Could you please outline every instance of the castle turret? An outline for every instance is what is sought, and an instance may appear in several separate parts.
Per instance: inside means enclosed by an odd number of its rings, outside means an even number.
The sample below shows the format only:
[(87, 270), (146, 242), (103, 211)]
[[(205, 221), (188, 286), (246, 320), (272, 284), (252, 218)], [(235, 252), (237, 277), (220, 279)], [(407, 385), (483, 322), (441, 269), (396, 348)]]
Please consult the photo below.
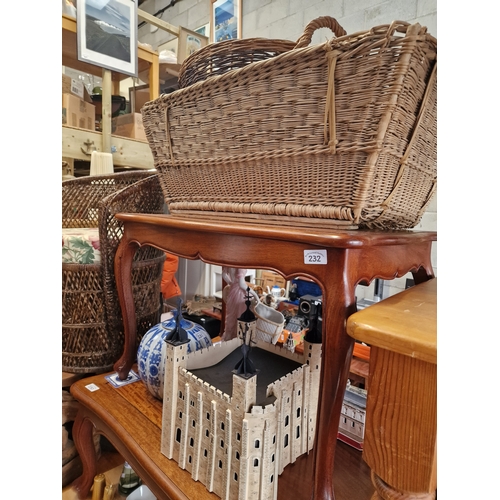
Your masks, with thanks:
[(233, 374), (233, 392), (232, 397), (233, 407), (238, 413), (242, 415), (247, 412), (249, 412), (251, 407), (256, 404), (257, 382), (257, 376), (255, 375), (249, 378), (246, 378), (242, 376)]
[(174, 443), (175, 439), (180, 440), (182, 431), (176, 427), (177, 408), (179, 399), (181, 403), (180, 408), (183, 408), (183, 401), (185, 397), (178, 385), (179, 373), (179, 367), (185, 367), (186, 363), (187, 349), (190, 341), (180, 343), (169, 341), (165, 341), (164, 345), (165, 373), (163, 403), (163, 409), (161, 445), (161, 452), (169, 459), (173, 459)]
[(304, 339), (304, 363), (308, 365), (310, 369), (309, 382), (309, 394), (307, 436), (308, 442), (308, 451), (313, 448), (316, 427), (317, 409), (318, 404), (321, 364), (322, 345), (317, 343), (310, 343)]

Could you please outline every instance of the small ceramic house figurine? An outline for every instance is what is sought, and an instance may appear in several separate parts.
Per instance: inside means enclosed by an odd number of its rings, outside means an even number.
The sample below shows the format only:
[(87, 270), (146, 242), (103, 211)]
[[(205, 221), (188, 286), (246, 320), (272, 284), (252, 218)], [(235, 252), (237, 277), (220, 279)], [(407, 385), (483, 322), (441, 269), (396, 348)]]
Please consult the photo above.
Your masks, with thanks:
[(290, 331), (289, 333), (284, 347), (290, 351), (293, 352), (295, 351), (295, 344), (292, 333)]

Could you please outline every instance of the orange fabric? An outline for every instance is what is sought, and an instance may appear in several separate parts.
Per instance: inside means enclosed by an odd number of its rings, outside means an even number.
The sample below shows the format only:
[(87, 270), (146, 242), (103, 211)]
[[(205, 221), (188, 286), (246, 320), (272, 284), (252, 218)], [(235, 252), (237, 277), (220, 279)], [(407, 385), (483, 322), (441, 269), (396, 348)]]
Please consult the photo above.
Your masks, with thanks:
[(162, 277), (161, 284), (161, 290), (164, 300), (174, 296), (181, 295), (181, 291), (177, 281), (175, 277), (175, 274), (178, 268), (178, 261), (179, 261), (177, 256), (166, 253), (166, 260), (164, 264)]

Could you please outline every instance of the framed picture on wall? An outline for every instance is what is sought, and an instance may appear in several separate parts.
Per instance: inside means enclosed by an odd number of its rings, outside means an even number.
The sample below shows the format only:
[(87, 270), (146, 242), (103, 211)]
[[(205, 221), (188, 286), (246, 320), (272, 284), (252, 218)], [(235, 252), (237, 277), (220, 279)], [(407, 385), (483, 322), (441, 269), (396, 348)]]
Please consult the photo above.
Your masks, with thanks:
[(209, 37), (209, 31), (210, 23), (208, 23), (204, 25), (194, 30), (194, 31), (202, 35)]
[(210, 42), (219, 42), (224, 40), (241, 38), (242, 25), (241, 18), (241, 0), (211, 0), (212, 6), (211, 10), (210, 29)]
[(197, 50), (207, 45), (209, 40), (208, 36), (206, 36), (180, 26), (179, 29), (178, 46), (177, 59), (177, 63), (180, 64), (190, 55)]
[(209, 42), (208, 34), (206, 35), (202, 33), (198, 32), (198, 30), (192, 31), (180, 26), (179, 29), (179, 36), (169, 41), (158, 46), (158, 51), (159, 53), (164, 50), (170, 50), (176, 55), (178, 64), (180, 64), (190, 55), (197, 50), (206, 46)]
[(78, 59), (108, 69), (132, 76), (137, 76), (138, 68), (137, 45), (137, 3), (133, 0), (78, 0), (77, 19)]
[(162, 44), (158, 45), (157, 50), (159, 54), (163, 51), (171, 51), (176, 55), (177, 55), (178, 47), (178, 38), (176, 37)]

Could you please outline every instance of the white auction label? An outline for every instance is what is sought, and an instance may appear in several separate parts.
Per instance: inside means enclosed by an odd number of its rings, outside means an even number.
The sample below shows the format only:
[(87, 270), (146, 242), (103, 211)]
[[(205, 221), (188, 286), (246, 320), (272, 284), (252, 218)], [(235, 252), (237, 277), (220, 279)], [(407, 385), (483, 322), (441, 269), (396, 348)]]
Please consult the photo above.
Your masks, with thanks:
[(92, 383), (90, 384), (89, 384), (85, 386), (89, 391), (93, 392), (100, 389), (99, 388), (97, 385), (96, 385)]
[(304, 250), (304, 264), (327, 264), (327, 250)]

